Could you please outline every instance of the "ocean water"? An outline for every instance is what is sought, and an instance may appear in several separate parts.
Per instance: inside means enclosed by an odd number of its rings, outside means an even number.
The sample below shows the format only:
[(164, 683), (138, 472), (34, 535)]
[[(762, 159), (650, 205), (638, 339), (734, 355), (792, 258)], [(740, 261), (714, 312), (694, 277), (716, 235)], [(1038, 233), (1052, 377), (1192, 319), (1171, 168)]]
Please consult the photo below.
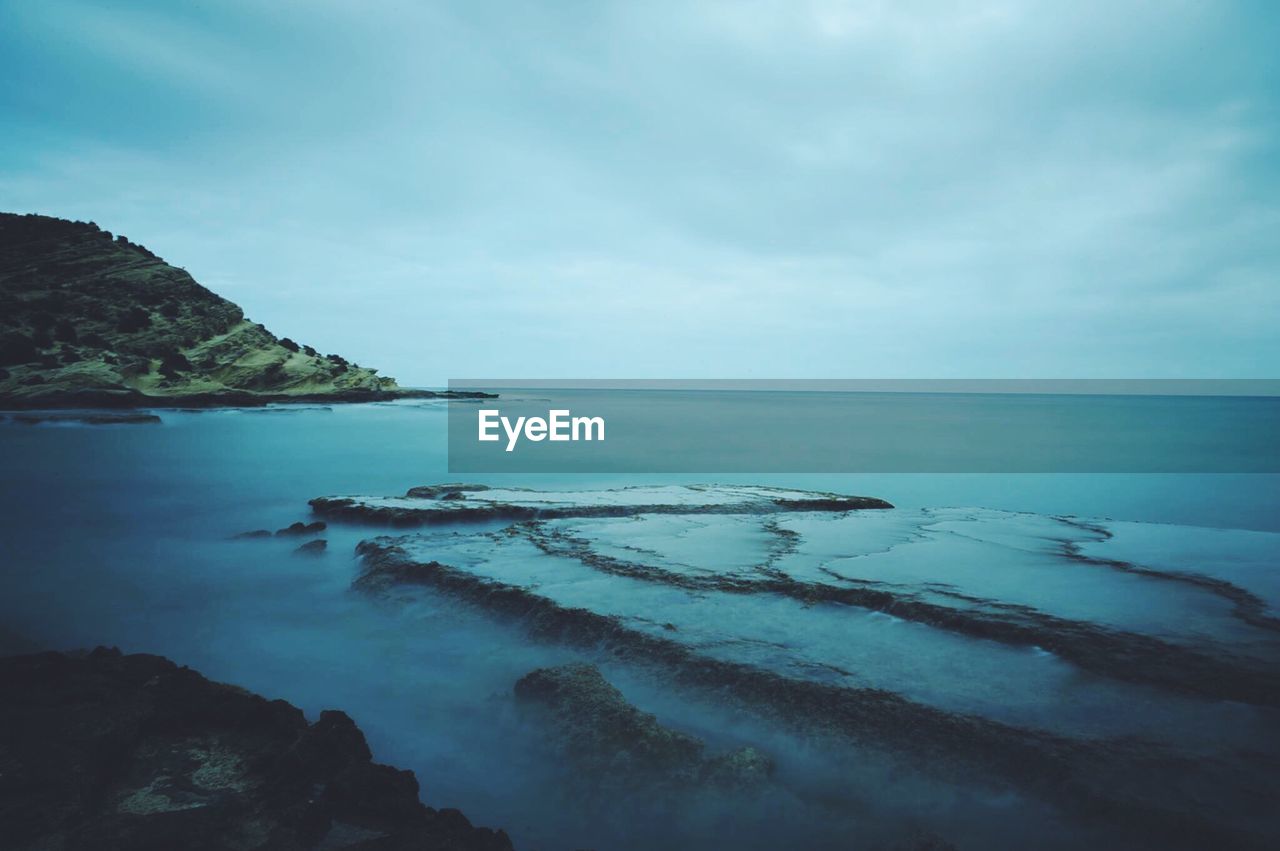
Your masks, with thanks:
[[(323, 557), (296, 556), (297, 539), (233, 540), (235, 534), (309, 519), (308, 498), (338, 494), (398, 495), (413, 486), (447, 481), (446, 406), (431, 402), (162, 413), (160, 426), (0, 425), (0, 626), (43, 648), (107, 646), (168, 656), (207, 675), (295, 703), (313, 716), (326, 707), (344, 708), (366, 732), (376, 759), (416, 770), (429, 805), (459, 807), (477, 823), (505, 827), (519, 848), (887, 848), (934, 834), (965, 848), (1109, 846), (1110, 828), (1042, 790), (953, 766), (949, 753), (921, 762), (889, 740), (848, 742), (785, 722), (731, 694), (673, 682), (659, 666), (635, 665), (601, 650), (535, 640), (522, 625), (428, 587), (375, 595), (352, 590), (358, 541), (395, 530), (331, 522)], [(1271, 618), (1280, 606), (1280, 476), (1261, 474), (799, 474), (721, 475), (713, 480), (881, 496), (898, 509), (837, 518), (803, 514), (782, 520), (802, 543), (769, 563), (800, 582), (874, 582), (959, 611), (993, 602), (1189, 648), (1240, 656), (1268, 674), (1277, 673), (1276, 633), (1241, 620), (1229, 599), (1198, 584), (1161, 579), (1166, 573), (1211, 577), (1248, 591)], [(1221, 789), (1190, 789), (1211, 823), (1256, 837), (1280, 836), (1265, 803), (1280, 752), (1276, 707), (1111, 676), (1048, 650), (962, 635), (888, 613), (760, 594), (690, 593), (657, 582), (593, 575), (588, 567), (517, 540), (499, 546), (488, 525), (438, 528), (413, 540), (425, 557), (447, 556), (477, 575), (524, 585), (558, 605), (582, 607), (636, 624), (670, 622), (694, 653), (829, 685), (883, 689), (923, 707), (1084, 742), (1143, 742), (1147, 755), (1194, 757), (1233, 779)], [(654, 796), (644, 790), (603, 796), (557, 758), (554, 744), (510, 699), (513, 682), (533, 668), (578, 659), (593, 660), (633, 703), (718, 748), (750, 743), (775, 757), (778, 773), (764, 790)], [(772, 533), (742, 518), (707, 519), (676, 516), (557, 522), (596, 552), (702, 578), (744, 574), (761, 561)], [(696, 475), (469, 475), (468, 481), (553, 490), (708, 482)], [(1159, 781), (1126, 764), (1126, 784)]]
[[(578, 389), (533, 390), (492, 386), (501, 396), (482, 405), (489, 413), (488, 441), (477, 441), (479, 422), (475, 400), (460, 400), (450, 408), (450, 461), (453, 469), (477, 472), (732, 472), (1031, 473), (1280, 473), (1280, 395), (1121, 395), (1106, 391), (1111, 382), (1083, 382), (1085, 393), (979, 392), (817, 392), (800, 390)], [(529, 440), (520, 436), (519, 419), (549, 419), (552, 408), (567, 412), (563, 419), (598, 417), (607, 424), (608, 440)], [(1231, 392), (1233, 382), (1207, 382), (1217, 393)], [(563, 436), (574, 436), (566, 422)]]

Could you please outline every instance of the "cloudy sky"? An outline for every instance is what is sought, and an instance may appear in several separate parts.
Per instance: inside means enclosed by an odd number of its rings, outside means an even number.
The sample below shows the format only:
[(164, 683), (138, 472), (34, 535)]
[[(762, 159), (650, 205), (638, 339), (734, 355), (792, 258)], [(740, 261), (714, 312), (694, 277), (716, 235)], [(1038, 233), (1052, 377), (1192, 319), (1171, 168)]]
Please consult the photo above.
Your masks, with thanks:
[(1280, 356), (1280, 13), (1270, 2), (842, 2), (838, 0), (463, 2), (89, 2), (0, 0), (0, 208), (92, 220), (152, 248), (277, 332), (376, 367), (408, 384), (437, 384), (450, 377), (1275, 377)]

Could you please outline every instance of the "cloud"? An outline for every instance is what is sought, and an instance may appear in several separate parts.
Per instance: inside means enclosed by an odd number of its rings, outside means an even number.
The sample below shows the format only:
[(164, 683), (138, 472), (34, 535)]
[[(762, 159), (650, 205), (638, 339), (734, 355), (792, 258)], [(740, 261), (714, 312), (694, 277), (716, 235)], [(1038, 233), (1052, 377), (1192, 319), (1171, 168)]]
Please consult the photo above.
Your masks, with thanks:
[(0, 99), (11, 134), (0, 146), (0, 195), (8, 206), (92, 219), (152, 246), (280, 332), (353, 356), (411, 382), (439, 382), (451, 375), (838, 376), (1265, 376), (1280, 353), (1272, 328), (1280, 313), (1278, 224), (1276, 14), (1263, 4), (1021, 3), (726, 2), (516, 4), (298, 3), (194, 9), (136, 2), (111, 13), (60, 2), (25, 8), (0, 45), (24, 89)]

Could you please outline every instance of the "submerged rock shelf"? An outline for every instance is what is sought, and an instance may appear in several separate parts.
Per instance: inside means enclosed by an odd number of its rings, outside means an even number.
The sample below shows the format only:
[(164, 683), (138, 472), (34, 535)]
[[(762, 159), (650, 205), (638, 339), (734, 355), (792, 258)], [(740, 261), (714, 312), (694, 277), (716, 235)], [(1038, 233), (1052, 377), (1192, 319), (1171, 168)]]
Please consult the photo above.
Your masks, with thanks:
[[(1224, 802), (1246, 803), (1262, 814), (1266, 805), (1259, 791), (1234, 776), (1229, 763), (1181, 757), (1153, 743), (1117, 740), (1093, 743), (929, 707), (882, 689), (851, 687), (791, 677), (762, 667), (708, 656), (674, 638), (638, 629), (619, 618), (576, 607), (560, 606), (543, 595), (436, 562), (419, 562), (390, 541), (367, 541), (359, 547), (367, 569), (357, 584), (366, 591), (391, 590), (398, 586), (422, 585), (465, 599), (491, 613), (517, 621), (539, 640), (604, 651), (632, 664), (657, 667), (678, 687), (711, 692), (743, 702), (787, 725), (803, 725), (819, 735), (847, 737), (859, 745), (904, 751), (941, 773), (989, 783), (1002, 781), (1041, 795), (1086, 819), (1101, 819), (1123, 836), (1164, 842), (1169, 847), (1265, 847), (1262, 838), (1215, 821), (1213, 814)], [(1207, 777), (1214, 801), (1208, 807), (1196, 796), (1171, 798), (1161, 782), (1139, 787), (1130, 782), (1134, 776), (1184, 778), (1195, 773)]]
[[(328, 497), (311, 501), (316, 514), (331, 520), (429, 529), (361, 542), (358, 589), (394, 599), (419, 591), (455, 598), (540, 640), (651, 674), (690, 698), (737, 705), (775, 726), (847, 743), (833, 747), (892, 752), (934, 776), (1026, 794), (1133, 847), (1266, 847), (1280, 832), (1269, 806), (1266, 779), (1280, 770), (1274, 733), (1280, 701), (1280, 651), (1265, 576), (1241, 580), (1230, 567), (1138, 564), (1099, 550), (1108, 537), (1106, 522), (977, 509), (893, 510), (882, 499), (750, 486), (680, 486), (549, 492), (453, 483), (412, 489), (404, 497)], [(609, 704), (610, 685), (585, 668), (571, 667), (535, 677)], [(558, 697), (551, 710), (570, 754), (601, 743), (600, 731), (582, 731)], [(666, 741), (664, 729), (615, 706), (626, 739)], [(628, 745), (605, 738), (604, 751), (626, 754)], [(696, 759), (675, 772), (697, 776)]]
[(754, 748), (744, 747), (709, 757), (705, 752), (705, 743), (695, 737), (661, 725), (653, 715), (637, 709), (591, 664), (575, 663), (530, 672), (515, 683), (514, 696), (556, 732), (565, 756), (591, 777), (592, 782), (604, 782), (624, 790), (633, 783), (669, 785), (673, 790), (707, 783), (733, 787), (753, 786), (762, 783), (773, 770), (772, 759)]
[(338, 496), (311, 499), (311, 509), (322, 517), (401, 526), (428, 525), (440, 523), (593, 517), (630, 517), (647, 514), (762, 514), (805, 511), (834, 512), (867, 509), (892, 509), (892, 505), (883, 499), (752, 486), (732, 487), (688, 486), (634, 487), (600, 491), (550, 492), (462, 484), (411, 488), (404, 497)]
[(811, 604), (824, 603), (852, 606), (974, 637), (1051, 652), (1092, 673), (1138, 683), (1147, 683), (1207, 697), (1280, 706), (1280, 674), (1231, 655), (1207, 653), (1162, 638), (1106, 628), (1090, 622), (1059, 617), (1024, 606), (964, 594), (952, 588), (920, 589), (836, 574), (827, 582), (798, 580), (776, 566), (776, 559), (769, 558), (749, 575), (682, 572), (651, 563), (621, 559), (596, 551), (590, 538), (577, 535), (561, 524), (525, 523), (513, 528), (550, 556), (577, 560), (603, 573), (664, 584), (692, 591), (717, 591), (732, 594), (774, 594)]

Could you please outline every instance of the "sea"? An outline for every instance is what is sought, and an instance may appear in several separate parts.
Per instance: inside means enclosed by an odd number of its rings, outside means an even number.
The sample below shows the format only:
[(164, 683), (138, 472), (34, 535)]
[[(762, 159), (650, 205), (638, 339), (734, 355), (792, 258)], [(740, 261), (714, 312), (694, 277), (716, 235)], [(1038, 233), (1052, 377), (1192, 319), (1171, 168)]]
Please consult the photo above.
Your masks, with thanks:
[[(506, 829), (519, 849), (782, 848), (981, 848), (1178, 847), (1142, 832), (1118, 833), (1114, 820), (1068, 794), (1009, 775), (961, 747), (922, 756), (892, 737), (848, 736), (804, 724), (720, 687), (701, 688), (610, 650), (549, 640), (508, 615), (428, 586), (373, 593), (352, 586), (362, 569), (355, 545), (375, 536), (423, 535), (415, 544), (491, 579), (521, 583), (561, 605), (584, 607), (634, 623), (667, 620), (696, 653), (796, 679), (889, 693), (947, 715), (1128, 754), (1114, 781), (1140, 806), (1186, 813), (1229, 846), (1280, 840), (1273, 798), (1280, 757), (1280, 710), (1263, 687), (1253, 696), (1111, 674), (1039, 645), (986, 639), (884, 611), (759, 595), (688, 591), (591, 572), (580, 563), (498, 549), (493, 535), (504, 523), (440, 524), (426, 531), (330, 521), (324, 555), (299, 556), (295, 537), (239, 538), (240, 533), (313, 520), (307, 500), (332, 495), (400, 496), (412, 487), (460, 480), (449, 472), (448, 404), (432, 399), (380, 403), (157, 412), (159, 424), (92, 425), (65, 422), (0, 424), (0, 625), (6, 649), (118, 647), (124, 651), (164, 655), (209, 677), (294, 703), (314, 719), (325, 708), (342, 708), (362, 727), (377, 760), (415, 771), (426, 804), (461, 809), (474, 823)], [(894, 509), (839, 518), (799, 515), (781, 520), (802, 543), (771, 565), (802, 579), (890, 589), (904, 598), (1054, 619), (1110, 635), (1145, 636), (1216, 659), (1243, 660), (1263, 678), (1280, 675), (1280, 475), (1273, 473), (673, 472), (474, 473), (461, 480), (494, 487), (590, 493), (640, 486), (761, 486), (884, 498)], [(592, 661), (630, 701), (666, 725), (702, 738), (711, 751), (749, 745), (769, 754), (776, 768), (764, 787), (738, 790), (636, 787), (593, 779), (562, 758), (546, 728), (513, 700), (513, 684), (530, 670), (571, 661)], [(702, 576), (749, 573), (767, 544), (749, 517), (580, 519), (570, 529), (599, 551)], [(857, 434), (857, 417), (816, 393), (816, 398), (756, 399)], [(1207, 765), (1203, 779), (1190, 769), (1166, 792), (1171, 766)]]

